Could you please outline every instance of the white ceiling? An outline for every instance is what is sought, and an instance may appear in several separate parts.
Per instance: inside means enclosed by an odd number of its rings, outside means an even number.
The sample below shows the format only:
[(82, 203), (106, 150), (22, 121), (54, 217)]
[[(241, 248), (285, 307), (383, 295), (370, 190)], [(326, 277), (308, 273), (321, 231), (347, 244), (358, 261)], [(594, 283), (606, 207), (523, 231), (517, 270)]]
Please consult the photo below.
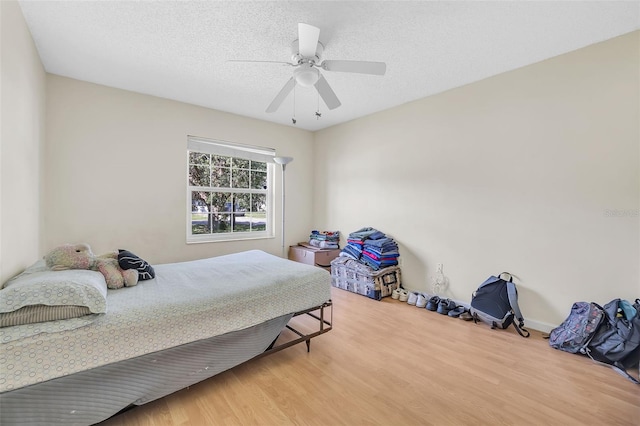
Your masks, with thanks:
[[(342, 103), (342, 107), (329, 111), (313, 89), (295, 88), (296, 127), (317, 130), (434, 94), (602, 41), (640, 28), (640, 1), (418, 1), (406, 2), (378, 1), (259, 1), (255, 2), (233, 1), (26, 1), (20, 4), (47, 72), (109, 86), (180, 101), (287, 125), (294, 114), (294, 97), (291, 93), (276, 113), (266, 114), (265, 109), (290, 77), (293, 68), (286, 65), (226, 62), (234, 59), (290, 61), (290, 45), (297, 36), (297, 23), (304, 22), (320, 28), (320, 40), (325, 46), (323, 59), (340, 59), (382, 61), (387, 63), (386, 76), (378, 76), (322, 71)], [(318, 102), (322, 118), (315, 118)]]

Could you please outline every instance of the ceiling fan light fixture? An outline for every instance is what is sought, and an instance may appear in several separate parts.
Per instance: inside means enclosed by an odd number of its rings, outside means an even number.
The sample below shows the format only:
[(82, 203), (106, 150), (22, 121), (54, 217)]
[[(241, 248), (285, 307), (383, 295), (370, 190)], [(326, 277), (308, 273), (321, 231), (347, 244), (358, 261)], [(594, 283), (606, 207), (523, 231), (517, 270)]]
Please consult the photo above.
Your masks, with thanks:
[(302, 65), (294, 70), (294, 76), (297, 83), (301, 86), (306, 87), (310, 87), (314, 85), (318, 81), (319, 77), (319, 72), (316, 68), (312, 66)]

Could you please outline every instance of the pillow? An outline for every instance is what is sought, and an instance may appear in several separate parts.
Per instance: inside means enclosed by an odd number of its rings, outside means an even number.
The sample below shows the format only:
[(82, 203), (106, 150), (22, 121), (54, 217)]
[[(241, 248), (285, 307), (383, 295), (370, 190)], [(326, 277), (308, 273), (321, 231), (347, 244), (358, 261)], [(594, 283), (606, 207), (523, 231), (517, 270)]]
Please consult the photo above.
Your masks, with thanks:
[(133, 269), (139, 270), (138, 271), (139, 280), (146, 280), (155, 278), (155, 272), (152, 266), (142, 259), (136, 255), (129, 251), (120, 249), (117, 257), (120, 268), (124, 270)]
[(104, 277), (100, 272), (84, 270), (74, 270), (52, 271), (42, 267), (38, 262), (30, 267), (21, 274), (6, 282), (0, 291), (0, 327), (27, 324), (37, 322), (74, 318), (86, 315), (106, 312), (107, 285)]
[(87, 307), (83, 306), (50, 306), (41, 304), (37, 305), (24, 306), (12, 312), (0, 313), (0, 328), (5, 327), (51, 321), (76, 318), (92, 314), (91, 310)]

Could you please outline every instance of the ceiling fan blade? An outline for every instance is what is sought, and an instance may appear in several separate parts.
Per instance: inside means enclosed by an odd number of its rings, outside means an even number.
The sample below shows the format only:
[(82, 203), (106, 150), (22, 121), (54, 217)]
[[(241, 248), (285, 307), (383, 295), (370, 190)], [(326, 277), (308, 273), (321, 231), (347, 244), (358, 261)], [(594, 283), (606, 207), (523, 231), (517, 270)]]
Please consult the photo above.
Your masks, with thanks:
[(320, 29), (311, 25), (303, 23), (298, 23), (298, 36), (299, 52), (301, 56), (310, 58), (315, 56), (319, 39), (319, 35)]
[(267, 113), (271, 113), (275, 112), (293, 89), (296, 83), (294, 78), (291, 77), (276, 96), (266, 110)]
[(270, 63), (281, 64), (285, 65), (294, 66), (292, 63), (283, 61), (272, 61), (252, 60), (227, 60), (226, 62), (250, 63)]
[(328, 108), (332, 110), (340, 106), (341, 103), (334, 92), (329, 85), (324, 76), (320, 75), (319, 79), (315, 84), (316, 89)]
[(359, 73), (377, 75), (384, 75), (386, 71), (386, 64), (383, 62), (357, 61), (345, 60), (326, 60), (321, 63), (322, 68), (328, 71)]

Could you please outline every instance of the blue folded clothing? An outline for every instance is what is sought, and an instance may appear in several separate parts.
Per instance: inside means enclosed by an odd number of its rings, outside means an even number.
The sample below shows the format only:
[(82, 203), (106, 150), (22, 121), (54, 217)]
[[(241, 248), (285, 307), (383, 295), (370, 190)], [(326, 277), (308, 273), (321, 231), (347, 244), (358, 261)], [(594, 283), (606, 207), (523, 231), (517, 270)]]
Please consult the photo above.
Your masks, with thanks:
[(349, 234), (349, 238), (363, 240), (369, 238), (369, 236), (377, 232), (380, 232), (375, 229), (370, 227), (365, 227), (360, 229)]
[(368, 236), (368, 238), (372, 240), (376, 240), (386, 238), (386, 236), (385, 234), (381, 232), (376, 230), (376, 231)]
[(356, 260), (360, 258), (362, 251), (358, 246), (349, 243), (343, 248), (342, 252), (347, 253)]
[(370, 245), (378, 247), (382, 247), (383, 245), (391, 243), (391, 244), (395, 244), (394, 240), (390, 238), (386, 237), (382, 237), (384, 238), (374, 239), (368, 239), (364, 241), (365, 246), (366, 245)]

